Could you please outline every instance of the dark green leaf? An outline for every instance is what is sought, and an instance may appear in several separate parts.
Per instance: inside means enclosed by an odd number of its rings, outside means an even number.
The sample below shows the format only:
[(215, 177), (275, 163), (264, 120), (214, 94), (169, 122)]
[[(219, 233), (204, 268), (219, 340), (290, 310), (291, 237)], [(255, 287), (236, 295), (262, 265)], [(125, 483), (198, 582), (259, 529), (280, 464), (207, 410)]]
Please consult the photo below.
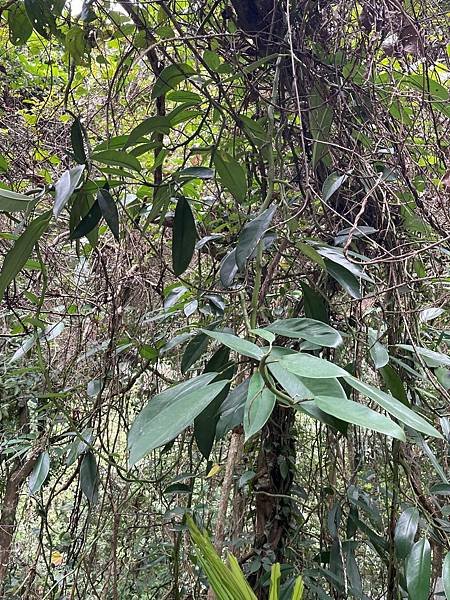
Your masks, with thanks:
[(89, 450), (82, 458), (80, 469), (80, 485), (82, 491), (88, 500), (90, 504), (95, 504), (97, 500), (98, 494), (99, 476), (97, 464), (94, 454)]
[(343, 343), (343, 339), (339, 332), (330, 326), (320, 321), (306, 318), (292, 318), (290, 319), (279, 320), (264, 328), (278, 335), (295, 339), (304, 339), (319, 346), (330, 347), (335, 348)]
[(222, 284), (224, 288), (230, 287), (234, 280), (238, 272), (238, 267), (236, 263), (236, 250), (234, 249), (226, 255), (222, 261), (220, 267), (220, 279)]
[(139, 172), (141, 171), (141, 165), (136, 157), (124, 151), (116, 150), (103, 150), (92, 155), (92, 161), (114, 166), (133, 169)]
[(302, 282), (301, 286), (303, 294), (304, 308), (305, 314), (307, 318), (311, 318), (325, 323), (329, 323), (328, 312), (323, 297), (312, 289), (307, 284)]
[(361, 404), (348, 400), (343, 400), (342, 398), (316, 397), (314, 401), (319, 408), (325, 412), (346, 422), (366, 428), (389, 436), (405, 442), (405, 436), (403, 430), (393, 421)]
[(244, 418), (243, 422), (246, 441), (261, 430), (261, 429), (269, 419), (275, 405), (276, 399), (275, 395), (267, 388), (260, 374), (257, 372), (252, 375), (250, 380), (244, 414)]
[(396, 525), (394, 538), (396, 553), (399, 559), (404, 559), (409, 553), (414, 542), (414, 538), (417, 531), (419, 520), (419, 511), (414, 507), (408, 507), (400, 516)]
[(96, 200), (88, 212), (82, 219), (72, 232), (71, 237), (72, 240), (80, 239), (81, 237), (86, 236), (94, 229), (101, 219), (102, 215), (99, 205), (98, 200)]
[(174, 63), (163, 69), (155, 83), (152, 92), (152, 98), (155, 99), (173, 89), (180, 83), (195, 73), (194, 69), (185, 63)]
[(56, 23), (51, 7), (51, 3), (46, 0), (25, 0), (25, 7), (29, 20), (36, 31), (45, 38), (49, 37), (51, 33), (55, 34), (57, 32)]
[(175, 212), (173, 227), (172, 256), (172, 262), (175, 275), (180, 276), (188, 267), (191, 261), (194, 252), (196, 239), (196, 231), (195, 222), (188, 200), (184, 197), (179, 197)]
[(241, 203), (245, 201), (247, 194), (247, 179), (245, 170), (232, 156), (225, 152), (216, 151), (213, 158), (214, 164), (218, 175), (223, 186)]
[(128, 437), (128, 446), (130, 453), (130, 465), (134, 464), (154, 449), (165, 444), (173, 439), (195, 420), (194, 419), (208, 406), (227, 384), (227, 381), (209, 383), (216, 377), (217, 373), (208, 373), (184, 382), (166, 390), (151, 399), (147, 405), (136, 418), (130, 430)]
[(249, 378), (231, 391), (220, 407), (220, 414), (216, 429), (216, 438), (219, 439), (223, 438), (228, 432), (239, 425), (243, 422), (244, 411), (246, 402), (249, 383)]
[(183, 374), (187, 372), (189, 368), (197, 362), (203, 355), (206, 351), (208, 345), (209, 339), (207, 335), (201, 332), (191, 339), (187, 345), (183, 354), (181, 362), (181, 371)]
[(48, 475), (50, 467), (50, 459), (48, 451), (43, 451), (39, 457), (31, 473), (29, 480), (29, 485), (30, 493), (33, 495), (39, 491), (46, 479)]
[(406, 564), (406, 577), (409, 600), (428, 600), (430, 590), (431, 568), (431, 552), (430, 545), (427, 539), (422, 539), (414, 544), (408, 557)]
[(443, 584), (445, 595), (447, 600), (450, 600), (450, 552), (448, 552), (445, 557), (443, 564), (442, 575)]
[(362, 297), (360, 287), (360, 283), (355, 276), (341, 265), (333, 262), (325, 258), (325, 264), (328, 274), (335, 279), (352, 298), (359, 299)]
[(74, 157), (77, 163), (81, 164), (85, 164), (87, 160), (84, 145), (84, 135), (80, 120), (77, 116), (73, 122), (71, 128), (71, 141), (73, 152)]
[(236, 249), (235, 259), (239, 270), (243, 270), (247, 261), (256, 249), (258, 244), (269, 227), (271, 223), (276, 210), (276, 205), (273, 205), (264, 211), (254, 219), (245, 225), (240, 235)]
[(105, 189), (99, 189), (97, 196), (97, 200), (100, 211), (114, 236), (118, 242), (120, 238), (119, 225), (119, 216), (117, 206), (109, 191)]
[(32, 252), (35, 245), (42, 235), (48, 228), (52, 212), (48, 211), (36, 218), (29, 224), (24, 232), (15, 242), (11, 249), (7, 253), (4, 259), (0, 275), (0, 300), (2, 299), (6, 289), (26, 263)]
[(322, 191), (322, 197), (325, 203), (327, 202), (346, 180), (348, 175), (339, 175), (336, 173), (331, 173), (327, 178), (323, 184)]
[(32, 32), (33, 28), (26, 11), (24, 3), (21, 0), (11, 5), (8, 10), (8, 17), (9, 37), (12, 44), (16, 46), (24, 44), (29, 38)]
[(404, 386), (402, 381), (398, 374), (395, 370), (391, 365), (386, 365), (380, 369), (380, 373), (382, 377), (384, 382), (392, 395), (404, 404), (408, 406), (408, 401)]
[(214, 178), (214, 170), (206, 167), (187, 167), (177, 172), (177, 177), (182, 178), (189, 178), (207, 180)]

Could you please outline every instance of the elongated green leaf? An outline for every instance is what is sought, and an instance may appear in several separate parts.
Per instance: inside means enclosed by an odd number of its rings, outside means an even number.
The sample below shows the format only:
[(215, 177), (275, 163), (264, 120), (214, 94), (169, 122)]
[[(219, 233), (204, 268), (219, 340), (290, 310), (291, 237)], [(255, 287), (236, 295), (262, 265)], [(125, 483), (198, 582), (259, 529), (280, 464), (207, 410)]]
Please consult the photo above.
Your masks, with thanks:
[(450, 552), (448, 552), (445, 557), (443, 564), (442, 575), (443, 584), (445, 595), (447, 600), (450, 600)]
[(141, 166), (139, 160), (134, 156), (124, 151), (116, 150), (104, 150), (96, 153), (92, 155), (92, 160), (95, 162), (99, 162), (108, 165), (116, 166), (126, 168), (130, 168), (137, 171), (141, 171)]
[(50, 459), (48, 451), (43, 451), (39, 457), (31, 473), (29, 480), (29, 484), (30, 494), (33, 495), (39, 491), (46, 479), (48, 475), (50, 467)]
[(118, 242), (120, 238), (119, 225), (119, 216), (117, 206), (109, 191), (105, 189), (99, 189), (97, 196), (97, 200), (100, 211), (114, 236)]
[(327, 178), (323, 184), (322, 191), (322, 198), (326, 203), (333, 195), (342, 185), (347, 179), (347, 175), (339, 175), (336, 173), (331, 173)]
[(269, 419), (275, 405), (276, 399), (275, 395), (267, 388), (260, 374), (257, 372), (251, 376), (245, 408), (243, 425), (244, 425), (245, 440), (247, 440), (261, 430), (261, 429)]
[(404, 441), (406, 440), (403, 430), (395, 423), (386, 417), (376, 412), (361, 404), (348, 400), (343, 400), (342, 398), (316, 397), (314, 401), (319, 408), (323, 411), (346, 422), (366, 428), (389, 436)]
[(219, 439), (223, 438), (226, 433), (243, 422), (243, 418), (249, 383), (249, 378), (231, 391), (220, 407), (219, 414), (219, 419), (216, 428), (216, 438)]
[(48, 39), (51, 33), (57, 33), (56, 21), (51, 7), (51, 3), (46, 0), (24, 0), (26, 10), (29, 20), (37, 32), (45, 38)]
[(218, 341), (236, 352), (245, 356), (259, 360), (263, 357), (264, 353), (263, 349), (262, 349), (255, 344), (249, 341), (228, 333), (205, 330), (201, 330), (207, 335)]
[(251, 256), (255, 250), (258, 244), (269, 227), (271, 223), (277, 207), (274, 205), (264, 211), (254, 219), (245, 225), (240, 235), (236, 249), (235, 259), (239, 270), (243, 270), (247, 261)]
[(73, 122), (71, 128), (71, 141), (73, 152), (74, 158), (78, 164), (85, 164), (87, 160), (86, 154), (84, 146), (84, 135), (80, 120), (77, 116)]
[(81, 237), (86, 236), (94, 229), (99, 222), (102, 217), (102, 214), (99, 205), (98, 200), (95, 200), (94, 204), (91, 207), (86, 215), (82, 219), (74, 229), (71, 235), (72, 240), (80, 239)]
[(203, 356), (206, 351), (208, 345), (209, 339), (207, 335), (201, 332), (191, 339), (187, 345), (184, 352), (181, 362), (181, 371), (183, 374), (187, 372), (189, 368), (193, 365)]
[(450, 357), (439, 352), (432, 351), (426, 348), (416, 346), (401, 344), (399, 344), (396, 346), (413, 354), (416, 354), (422, 357), (425, 363), (429, 366), (433, 367), (441, 365), (450, 367)]
[(431, 425), (424, 419), (401, 402), (392, 396), (368, 384), (364, 383), (349, 375), (345, 377), (346, 382), (361, 393), (372, 399), (384, 409), (403, 423), (416, 430), (430, 436), (442, 439), (442, 435)]
[(51, 216), (51, 211), (48, 211), (32, 221), (21, 236), (17, 239), (12, 247), (5, 256), (0, 274), (0, 300), (2, 299), (6, 289), (26, 263), (32, 252), (33, 248), (42, 235), (48, 228)]
[(185, 63), (174, 63), (163, 69), (155, 83), (152, 92), (152, 98), (154, 99), (175, 88), (180, 83), (195, 73), (194, 69)]
[[(329, 323), (328, 313), (325, 302), (322, 296), (302, 281), (301, 286), (303, 294), (304, 309), (306, 317), (320, 321), (324, 323)], [(319, 258), (321, 258), (319, 254)]]
[(132, 130), (124, 147), (125, 149), (136, 144), (142, 137), (154, 132), (166, 134), (170, 133), (170, 122), (168, 118), (164, 116), (153, 116), (146, 119)]
[(88, 451), (82, 458), (80, 469), (80, 485), (82, 491), (88, 500), (90, 504), (95, 504), (97, 500), (98, 494), (99, 476), (97, 464), (95, 457), (92, 451)]
[(179, 276), (187, 269), (191, 261), (194, 252), (196, 239), (196, 231), (195, 222), (188, 200), (184, 197), (179, 197), (175, 212), (173, 227), (172, 260), (173, 268), (175, 275)]
[(352, 298), (358, 299), (362, 298), (360, 281), (349, 271), (341, 265), (333, 262), (327, 259), (324, 260), (328, 274), (335, 279)]
[(168, 389), (151, 399), (135, 420), (130, 430), (128, 438), (128, 446), (130, 453), (130, 466), (134, 464), (154, 449), (165, 444), (173, 439), (194, 421), (194, 420), (223, 389), (227, 385), (227, 381), (221, 381), (214, 383), (208, 383), (218, 374), (208, 373)]
[(338, 331), (323, 322), (312, 319), (304, 318), (293, 318), (276, 321), (264, 328), (274, 333), (286, 337), (297, 339), (304, 339), (319, 346), (330, 347), (337, 347), (343, 343), (342, 337)]
[(281, 366), (292, 373), (304, 377), (324, 379), (329, 378), (344, 377), (348, 375), (348, 372), (336, 365), (326, 360), (304, 353), (296, 353), (282, 358), (280, 361)]
[(339, 265), (352, 274), (358, 279), (362, 279), (371, 283), (375, 282), (368, 274), (364, 272), (363, 267), (356, 263), (361, 261), (361, 257), (358, 255), (357, 261), (353, 262), (347, 259), (342, 250), (327, 246), (321, 246), (317, 248), (317, 252), (323, 257), (336, 265)]
[(404, 559), (409, 553), (414, 542), (414, 538), (417, 531), (419, 520), (419, 513), (416, 507), (410, 507), (403, 511), (398, 520), (396, 525), (394, 537), (395, 547), (396, 553), (399, 559)]
[(238, 272), (238, 267), (236, 263), (236, 250), (232, 249), (224, 258), (221, 263), (220, 268), (220, 279), (222, 284), (224, 288), (230, 287), (234, 280)]
[(72, 195), (82, 176), (85, 166), (83, 165), (79, 165), (65, 172), (64, 173), (55, 185), (55, 198), (53, 212), (55, 217), (57, 218)]
[(9, 213), (26, 211), (33, 206), (36, 200), (43, 194), (31, 196), (15, 192), (11, 190), (0, 188), (0, 211)]
[(430, 590), (431, 568), (431, 552), (430, 545), (427, 539), (422, 539), (414, 544), (408, 557), (406, 565), (406, 578), (409, 600), (428, 600)]
[(408, 406), (408, 401), (405, 389), (402, 381), (396, 370), (390, 365), (386, 365), (380, 369), (380, 373), (382, 377), (384, 382), (392, 395), (404, 404)]
[(239, 202), (244, 202), (247, 195), (247, 181), (246, 172), (242, 165), (235, 160), (232, 156), (225, 152), (217, 151), (214, 155), (214, 164), (222, 184)]

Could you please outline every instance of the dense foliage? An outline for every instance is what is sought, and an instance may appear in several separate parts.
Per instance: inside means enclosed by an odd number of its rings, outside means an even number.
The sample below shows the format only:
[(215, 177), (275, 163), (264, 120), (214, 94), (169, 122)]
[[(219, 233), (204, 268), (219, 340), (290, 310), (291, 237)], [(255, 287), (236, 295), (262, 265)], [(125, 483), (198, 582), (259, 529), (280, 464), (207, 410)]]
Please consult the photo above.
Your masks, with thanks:
[(425, 600), (432, 594), (450, 599), (449, 508), (450, 368), (448, 320), (450, 183), (449, 159), (450, 87), (449, 7), (447, 0), (366, 0), (350, 3), (340, 0), (154, 0), (87, 0), (70, 6), (62, 0), (0, 0), (0, 226), (1, 372), (0, 594), (6, 598), (212, 599), (211, 585), (218, 598), (373, 598)]

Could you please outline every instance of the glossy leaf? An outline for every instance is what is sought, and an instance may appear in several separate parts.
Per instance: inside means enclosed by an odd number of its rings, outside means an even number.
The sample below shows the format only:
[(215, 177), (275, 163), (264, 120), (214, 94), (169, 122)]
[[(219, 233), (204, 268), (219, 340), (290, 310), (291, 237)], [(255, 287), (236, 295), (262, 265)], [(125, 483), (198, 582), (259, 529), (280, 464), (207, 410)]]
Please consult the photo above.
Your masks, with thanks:
[(172, 257), (172, 262), (174, 273), (178, 276), (184, 273), (191, 261), (194, 252), (196, 239), (196, 231), (195, 222), (188, 200), (184, 197), (180, 197), (177, 202), (173, 226)]
[(227, 385), (227, 381), (221, 381), (214, 383), (210, 383), (215, 377), (216, 373), (208, 373), (168, 389), (152, 398), (136, 418), (130, 430), (128, 437), (128, 446), (130, 453), (130, 466), (134, 464), (156, 448), (165, 444), (173, 439), (194, 421), (194, 420), (223, 389)]
[(0, 300), (2, 299), (6, 289), (20, 271), (25, 265), (32, 252), (35, 245), (43, 234), (48, 228), (51, 216), (51, 211), (47, 211), (32, 221), (30, 223), (5, 256), (0, 274)]
[(339, 189), (346, 180), (348, 175), (339, 175), (336, 173), (331, 173), (327, 178), (323, 184), (322, 189), (322, 197), (325, 202), (329, 202), (328, 201)]
[(414, 544), (408, 557), (406, 564), (406, 580), (409, 600), (428, 600), (430, 590), (431, 568), (431, 552), (430, 545), (427, 539), (422, 539)]
[(80, 239), (81, 237), (86, 236), (94, 229), (99, 222), (102, 217), (102, 214), (99, 205), (98, 200), (96, 200), (87, 213), (81, 220), (78, 224), (74, 229), (71, 235), (72, 240)]
[(304, 353), (296, 353), (282, 358), (280, 361), (281, 366), (292, 373), (293, 373), (302, 377), (317, 378), (329, 378), (344, 377), (348, 375), (348, 372), (336, 365), (324, 359)]
[(444, 354), (421, 347), (403, 344), (398, 344), (397, 347), (402, 349), (410, 353), (419, 355), (424, 360), (425, 364), (433, 367), (440, 365), (450, 367), (450, 357)]
[(226, 255), (222, 261), (220, 267), (220, 279), (222, 284), (225, 289), (231, 286), (238, 272), (238, 267), (236, 263), (236, 250), (234, 249)]
[(247, 261), (255, 250), (258, 244), (267, 230), (270, 226), (276, 210), (276, 205), (273, 205), (264, 211), (254, 219), (247, 223), (244, 227), (240, 235), (236, 249), (235, 259), (239, 270), (243, 270)]
[(246, 441), (261, 430), (270, 417), (276, 402), (276, 397), (266, 386), (260, 374), (257, 372), (251, 376), (245, 407), (243, 424)]
[(90, 504), (95, 504), (97, 500), (98, 494), (99, 476), (97, 464), (95, 456), (92, 451), (88, 451), (82, 458), (80, 469), (80, 482), (81, 490), (88, 500)]
[(312, 319), (304, 318), (292, 318), (288, 319), (279, 320), (265, 327), (268, 330), (278, 335), (295, 339), (304, 339), (320, 346), (335, 348), (343, 343), (342, 337), (338, 331), (323, 322)]
[(0, 188), (0, 211), (10, 213), (26, 211), (31, 208), (39, 197), (38, 195), (27, 195), (15, 192), (11, 190)]
[(228, 431), (241, 424), (242, 424), (249, 383), (249, 378), (231, 391), (223, 402), (220, 407), (218, 422), (216, 428), (216, 435), (217, 439), (223, 438)]
[(345, 381), (354, 388), (374, 401), (385, 410), (400, 421), (415, 430), (430, 436), (442, 439), (442, 435), (431, 425), (419, 415), (394, 397), (366, 383), (360, 381), (352, 376), (346, 376)]
[(205, 333), (201, 332), (191, 339), (187, 345), (183, 354), (181, 361), (181, 371), (184, 375), (191, 366), (195, 364), (205, 353), (208, 345), (209, 339)]
[(40, 490), (43, 484), (47, 478), (50, 468), (50, 457), (48, 452), (44, 450), (40, 455), (30, 475), (29, 484), (30, 494), (34, 495)]
[(259, 360), (263, 357), (264, 353), (263, 349), (262, 349), (255, 344), (249, 341), (229, 333), (203, 330), (205, 334), (240, 354), (254, 359)]
[(215, 168), (218, 175), (223, 186), (235, 197), (238, 202), (244, 202), (247, 195), (247, 182), (246, 171), (239, 162), (226, 152), (216, 151), (213, 159)]
[(360, 281), (349, 271), (341, 265), (333, 262), (325, 258), (325, 263), (326, 269), (330, 276), (334, 278), (352, 298), (358, 299), (362, 298)]
[(85, 166), (83, 165), (79, 165), (65, 172), (64, 173), (55, 185), (55, 197), (53, 211), (55, 217), (57, 218), (61, 213), (66, 204), (74, 192), (82, 176)]
[(87, 159), (85, 150), (84, 145), (84, 135), (80, 120), (77, 116), (73, 122), (71, 128), (71, 141), (73, 152), (74, 157), (77, 163), (81, 165), (86, 163)]
[(379, 342), (377, 338), (377, 334), (376, 330), (369, 328), (368, 332), (369, 344), (370, 344), (369, 351), (373, 362), (376, 369), (379, 369), (385, 366), (389, 361), (389, 355), (384, 345)]
[(384, 416), (361, 404), (348, 400), (343, 400), (342, 398), (316, 397), (314, 401), (319, 408), (323, 411), (346, 422), (378, 432), (403, 441), (406, 439), (403, 431), (396, 423)]
[(120, 238), (119, 225), (119, 216), (116, 202), (114, 200), (108, 190), (104, 189), (99, 189), (97, 196), (97, 200), (100, 211), (114, 236), (118, 242)]
[(395, 530), (394, 539), (396, 553), (399, 559), (404, 559), (409, 553), (413, 545), (419, 522), (419, 511), (414, 507), (410, 507), (403, 511), (398, 519)]

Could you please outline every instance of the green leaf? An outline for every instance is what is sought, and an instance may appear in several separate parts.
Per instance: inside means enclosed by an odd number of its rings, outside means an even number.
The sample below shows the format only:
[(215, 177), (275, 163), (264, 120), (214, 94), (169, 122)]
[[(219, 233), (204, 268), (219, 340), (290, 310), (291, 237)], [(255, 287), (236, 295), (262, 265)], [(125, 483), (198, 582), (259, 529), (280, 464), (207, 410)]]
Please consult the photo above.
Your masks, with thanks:
[(25, 0), (25, 7), (29, 20), (36, 31), (45, 38), (48, 39), (51, 33), (57, 34), (56, 22), (52, 11), (51, 4), (48, 0)]
[(32, 32), (33, 28), (26, 11), (24, 2), (19, 1), (11, 5), (8, 10), (8, 16), (9, 38), (12, 44), (16, 46), (24, 44), (29, 38)]
[(312, 164), (314, 169), (320, 161), (329, 162), (329, 156), (328, 143), (333, 117), (333, 111), (330, 102), (327, 101), (328, 91), (326, 87), (322, 85), (316, 84), (312, 91), (309, 100), (309, 123), (311, 136), (313, 141)]
[(273, 205), (264, 211), (254, 219), (245, 225), (239, 237), (236, 249), (235, 259), (239, 270), (243, 270), (247, 261), (251, 256), (257, 247), (258, 244), (269, 227), (271, 223), (276, 210), (276, 205)]
[(217, 373), (208, 373), (168, 389), (152, 398), (144, 409), (139, 413), (130, 430), (128, 437), (128, 446), (130, 453), (130, 466), (134, 465), (151, 451), (165, 444), (173, 439), (195, 420), (194, 419), (211, 403), (227, 384), (227, 380), (214, 383), (210, 383)]
[(188, 178), (206, 180), (211, 180), (214, 176), (214, 170), (206, 167), (187, 167), (175, 173), (178, 178)]
[(235, 427), (242, 424), (249, 383), (249, 379), (246, 379), (243, 383), (239, 385), (230, 392), (220, 407), (219, 419), (216, 428), (216, 438), (219, 439), (223, 438), (227, 432), (232, 430)]
[(264, 350), (259, 347), (255, 344), (249, 341), (228, 333), (205, 330), (204, 328), (203, 332), (207, 335), (240, 354), (260, 361), (264, 354)]
[(7, 172), (8, 168), (8, 163), (4, 156), (1, 153), (0, 155), (0, 171), (3, 172)]
[(48, 475), (50, 467), (50, 459), (48, 451), (43, 451), (39, 457), (31, 473), (29, 480), (29, 484), (30, 494), (33, 495), (37, 493), (40, 489), (45, 481)]
[(334, 195), (342, 185), (347, 179), (347, 175), (339, 175), (336, 173), (331, 173), (323, 183), (322, 192), (322, 197), (325, 203)]
[(352, 376), (348, 375), (344, 378), (346, 382), (361, 393), (375, 401), (381, 407), (395, 417), (401, 422), (415, 430), (430, 436), (442, 439), (442, 435), (431, 425), (424, 419), (401, 402), (392, 396), (368, 384), (362, 382)]
[(407, 351), (415, 355), (418, 355), (422, 357), (424, 361), (428, 366), (435, 367), (440, 365), (450, 367), (450, 357), (441, 353), (430, 350), (426, 348), (416, 346), (401, 344), (397, 344), (397, 347)]
[(185, 63), (174, 63), (163, 69), (155, 83), (152, 92), (152, 99), (157, 98), (170, 90), (175, 88), (178, 84), (186, 79), (195, 73), (194, 69)]
[(292, 373), (293, 373), (302, 377), (317, 378), (321, 379), (328, 378), (344, 377), (348, 375), (348, 372), (336, 365), (324, 359), (304, 353), (298, 353), (283, 357), (280, 361), (281, 366)]
[(434, 495), (437, 495), (450, 496), (450, 484), (446, 483), (438, 483), (430, 487), (430, 493)]
[(236, 263), (236, 249), (234, 249), (228, 253), (221, 262), (220, 269), (220, 279), (222, 284), (225, 289), (231, 286), (238, 272), (238, 267)]
[(81, 237), (86, 236), (94, 229), (101, 219), (102, 215), (99, 205), (98, 200), (96, 200), (87, 213), (78, 224), (73, 231), (71, 235), (72, 240), (80, 239)]
[(213, 158), (214, 165), (221, 181), (222, 185), (235, 197), (237, 201), (242, 203), (245, 201), (247, 194), (247, 178), (245, 169), (228, 153), (220, 151), (216, 151)]
[(84, 145), (84, 136), (83, 131), (80, 120), (77, 116), (73, 122), (71, 128), (71, 142), (74, 156), (75, 160), (78, 164), (85, 164), (87, 160)]
[(24, 232), (15, 242), (11, 249), (7, 253), (4, 259), (0, 275), (0, 300), (2, 299), (5, 291), (8, 286), (24, 266), (29, 258), (36, 243), (48, 228), (51, 216), (51, 211), (48, 211), (35, 219), (29, 224)]
[(382, 377), (385, 384), (393, 396), (402, 402), (403, 404), (408, 405), (408, 401), (405, 389), (402, 381), (399, 375), (391, 365), (386, 365), (380, 369), (380, 373)]
[(53, 212), (56, 219), (61, 213), (65, 205), (72, 195), (80, 180), (85, 167), (84, 165), (79, 165), (69, 170), (64, 172), (61, 177), (55, 185), (55, 196)]
[(276, 399), (275, 395), (267, 388), (260, 374), (257, 372), (251, 376), (245, 407), (243, 425), (244, 425), (245, 441), (260, 431), (265, 424), (269, 419), (275, 405)]
[(120, 238), (119, 223), (119, 216), (117, 206), (109, 191), (105, 189), (99, 189), (97, 196), (97, 200), (100, 211), (114, 236), (118, 242)]
[(372, 360), (376, 369), (381, 369), (382, 367), (386, 366), (389, 361), (389, 355), (385, 347), (378, 340), (378, 335), (376, 330), (369, 328), (368, 332), (368, 336), (370, 345), (369, 349)]
[(9, 213), (27, 211), (34, 205), (36, 201), (42, 194), (32, 196), (18, 193), (8, 189), (0, 188), (0, 211)]
[(191, 261), (194, 252), (196, 239), (196, 231), (195, 222), (188, 200), (184, 197), (179, 197), (175, 211), (173, 226), (172, 257), (173, 270), (176, 276), (180, 276), (188, 267)]
[(359, 280), (349, 271), (341, 265), (333, 262), (325, 258), (325, 264), (328, 274), (335, 279), (352, 298), (361, 299), (361, 286)]
[(396, 553), (399, 559), (404, 559), (409, 553), (413, 545), (419, 522), (419, 513), (416, 507), (410, 507), (403, 511), (398, 520), (395, 529), (394, 540)]
[(306, 318), (293, 318), (276, 321), (264, 328), (280, 336), (296, 339), (304, 339), (319, 346), (329, 347), (334, 348), (342, 344), (343, 340), (339, 332), (330, 326), (320, 321)]
[(346, 422), (372, 430), (384, 434), (402, 441), (406, 440), (403, 430), (391, 420), (361, 404), (348, 400), (343, 400), (342, 398), (316, 397), (314, 401), (319, 408), (323, 411)]
[(65, 38), (65, 44), (67, 52), (69, 53), (75, 65), (83, 65), (85, 61), (84, 60), (84, 55), (88, 48), (84, 29), (80, 27), (75, 25), (70, 28), (67, 32)]
[(146, 119), (132, 130), (129, 135), (126, 144), (124, 145), (124, 149), (134, 145), (143, 137), (154, 132), (166, 134), (170, 133), (170, 122), (166, 116), (153, 116)]
[(132, 155), (124, 151), (116, 150), (103, 150), (92, 155), (92, 161), (114, 166), (126, 168), (130, 168), (139, 172), (141, 171), (141, 165), (138, 159)]
[(447, 600), (450, 600), (450, 552), (448, 552), (445, 557), (443, 564), (442, 575), (443, 584), (445, 595)]
[(409, 600), (428, 600), (430, 590), (431, 568), (431, 552), (430, 545), (427, 539), (422, 539), (414, 544), (408, 557), (406, 564), (406, 578)]
[(191, 339), (187, 345), (184, 352), (181, 362), (181, 371), (184, 375), (191, 366), (195, 364), (205, 353), (208, 345), (209, 340), (208, 336), (204, 332), (200, 332)]
[(327, 324), (329, 321), (327, 308), (323, 297), (306, 284), (302, 282), (301, 287), (303, 295), (303, 304), (306, 317), (320, 321)]
[(88, 500), (90, 504), (95, 504), (98, 497), (99, 473), (95, 456), (92, 451), (88, 451), (82, 458), (80, 469), (80, 485), (82, 491)]

